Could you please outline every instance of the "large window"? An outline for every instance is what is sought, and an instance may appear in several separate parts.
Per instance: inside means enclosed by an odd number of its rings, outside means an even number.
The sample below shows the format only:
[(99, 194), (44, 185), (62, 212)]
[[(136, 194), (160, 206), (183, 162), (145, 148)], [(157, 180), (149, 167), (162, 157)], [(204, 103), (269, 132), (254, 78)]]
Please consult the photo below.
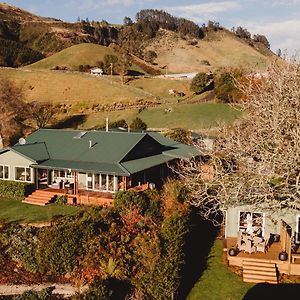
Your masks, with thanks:
[(4, 165), (0, 165), (0, 179), (9, 179), (9, 166)]
[(30, 182), (31, 182), (31, 169), (28, 167), (16, 167), (15, 170), (15, 180), (19, 181)]
[(241, 231), (246, 232), (251, 234), (255, 234), (259, 236), (263, 236), (263, 224), (263, 213), (259, 212), (258, 212), (241, 211), (239, 215), (239, 231)]

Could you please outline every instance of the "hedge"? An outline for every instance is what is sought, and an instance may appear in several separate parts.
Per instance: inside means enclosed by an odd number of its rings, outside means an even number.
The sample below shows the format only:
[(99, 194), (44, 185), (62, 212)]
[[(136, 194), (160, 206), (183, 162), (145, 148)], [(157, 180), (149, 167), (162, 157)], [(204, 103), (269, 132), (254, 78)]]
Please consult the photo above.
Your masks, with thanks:
[(35, 190), (35, 186), (33, 183), (29, 183), (12, 181), (0, 180), (0, 194), (1, 196), (18, 197), (22, 197), (26, 196)]

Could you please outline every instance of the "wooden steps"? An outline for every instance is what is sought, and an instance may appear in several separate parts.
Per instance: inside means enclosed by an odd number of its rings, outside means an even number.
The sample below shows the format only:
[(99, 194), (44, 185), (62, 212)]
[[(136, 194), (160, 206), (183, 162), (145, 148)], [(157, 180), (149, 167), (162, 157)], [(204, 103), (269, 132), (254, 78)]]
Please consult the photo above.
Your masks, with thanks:
[(276, 264), (271, 262), (264, 261), (258, 260), (243, 260), (243, 282), (260, 283), (265, 282), (273, 284), (277, 284), (278, 282)]
[(32, 204), (37, 205), (44, 206), (50, 203), (51, 201), (55, 196), (56, 195), (52, 192), (48, 192), (43, 190), (37, 190), (23, 200), (22, 202), (28, 204)]

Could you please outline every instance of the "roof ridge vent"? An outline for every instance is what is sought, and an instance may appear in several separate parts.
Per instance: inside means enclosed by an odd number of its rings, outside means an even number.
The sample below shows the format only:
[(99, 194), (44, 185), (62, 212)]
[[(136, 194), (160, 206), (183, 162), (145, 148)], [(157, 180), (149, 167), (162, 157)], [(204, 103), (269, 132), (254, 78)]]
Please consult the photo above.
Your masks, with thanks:
[(76, 134), (73, 138), (76, 139), (80, 139), (88, 132), (86, 131), (80, 131), (80, 132)]

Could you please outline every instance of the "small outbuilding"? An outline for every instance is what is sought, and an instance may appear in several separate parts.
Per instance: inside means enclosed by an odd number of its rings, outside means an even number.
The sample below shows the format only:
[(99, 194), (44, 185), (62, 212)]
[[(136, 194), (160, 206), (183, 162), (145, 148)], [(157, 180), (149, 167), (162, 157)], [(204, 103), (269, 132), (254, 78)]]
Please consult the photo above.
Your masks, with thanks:
[(91, 68), (90, 73), (91, 75), (101, 77), (99, 76), (103, 76), (103, 69), (97, 67), (92, 69)]

